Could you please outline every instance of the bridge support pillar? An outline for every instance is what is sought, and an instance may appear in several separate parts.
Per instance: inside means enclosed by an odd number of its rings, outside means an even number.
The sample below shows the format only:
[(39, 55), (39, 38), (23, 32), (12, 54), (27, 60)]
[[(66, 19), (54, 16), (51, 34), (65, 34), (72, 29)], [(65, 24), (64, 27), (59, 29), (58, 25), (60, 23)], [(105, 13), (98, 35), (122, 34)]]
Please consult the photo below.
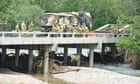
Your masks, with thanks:
[(44, 71), (44, 76), (47, 76), (48, 72), (49, 60), (49, 49), (47, 48), (43, 49), (45, 50), (44, 57), (44, 66), (43, 73)]
[(45, 50), (43, 49), (39, 49), (39, 56), (44, 56)]
[(1, 61), (1, 67), (4, 67), (4, 65), (6, 57), (6, 48), (2, 48), (2, 52)]
[(28, 62), (29, 60), (28, 64), (29, 62), (28, 67), (28, 72), (31, 73), (32, 71), (33, 58), (33, 50), (31, 49), (29, 49), (29, 55)]
[(94, 61), (94, 48), (90, 48), (89, 57), (89, 67), (93, 67)]
[(115, 58), (117, 50), (115, 45), (111, 46), (111, 47), (113, 59)]
[(16, 48), (16, 50), (15, 55), (16, 53), (15, 61), (15, 65), (18, 66), (19, 66), (19, 53), (20, 49)]
[(67, 65), (67, 61), (68, 57), (67, 58), (68, 54), (68, 47), (65, 46), (64, 49), (64, 65)]
[(80, 66), (81, 62), (81, 56), (82, 48), (78, 47), (77, 49), (77, 53), (80, 57), (78, 61), (77, 62), (77, 66)]
[(124, 63), (126, 63), (128, 58), (128, 51), (129, 53), (128, 49), (126, 49), (124, 55)]
[(102, 45), (100, 56), (101, 58), (101, 62), (104, 63), (104, 59), (105, 49), (105, 45)]

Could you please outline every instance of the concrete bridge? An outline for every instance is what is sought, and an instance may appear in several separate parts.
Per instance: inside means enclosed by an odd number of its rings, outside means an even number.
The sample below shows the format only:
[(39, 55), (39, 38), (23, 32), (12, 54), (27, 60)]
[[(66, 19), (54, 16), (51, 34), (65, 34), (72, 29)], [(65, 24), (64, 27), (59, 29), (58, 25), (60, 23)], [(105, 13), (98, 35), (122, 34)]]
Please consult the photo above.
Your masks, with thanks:
[(58, 44), (96, 44), (100, 42), (105, 43), (115, 43), (117, 39), (118, 38), (114, 37), (114, 34), (110, 33), (63, 33), (47, 32), (49, 33), (43, 32), (0, 32), (0, 45), (41, 45), (45, 44), (43, 45)]
[[(51, 51), (55, 51), (56, 49), (56, 47), (64, 47), (64, 64), (67, 64), (67, 58), (68, 48), (77, 48), (77, 54), (81, 54), (81, 49), (84, 48), (88, 48), (90, 49), (89, 66), (92, 67), (93, 65), (94, 55), (93, 53), (95, 48), (97, 47), (102, 48), (103, 44), (113, 44), (117, 41), (118, 37), (115, 35), (111, 33), (95, 33), (91, 32), (87, 33), (64, 33), (46, 32), (0, 32), (0, 47), (2, 50), (2, 54), (1, 65), (3, 66), (6, 56), (6, 49), (9, 48), (16, 49), (16, 58), (15, 63), (18, 67), (19, 54), (19, 50), (22, 49), (28, 49), (29, 51), (29, 72), (33, 71), (32, 70), (32, 66), (33, 60), (32, 50), (36, 49), (40, 50), (40, 54), (44, 56), (44, 74), (47, 74), (48, 72), (48, 68), (49, 52)], [(78, 62), (78, 65), (80, 65), (80, 59)], [(41, 53), (42, 52), (44, 53)]]

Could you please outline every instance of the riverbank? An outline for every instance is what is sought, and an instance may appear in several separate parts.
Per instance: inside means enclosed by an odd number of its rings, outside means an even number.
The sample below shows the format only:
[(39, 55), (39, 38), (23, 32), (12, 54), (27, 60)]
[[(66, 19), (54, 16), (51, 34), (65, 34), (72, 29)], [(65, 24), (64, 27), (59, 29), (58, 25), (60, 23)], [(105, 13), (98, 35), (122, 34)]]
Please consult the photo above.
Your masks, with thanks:
[(62, 68), (66, 68), (67, 70), (67, 68), (72, 69), (79, 69), (79, 71), (73, 71), (64, 73), (54, 74), (52, 75), (56, 78), (58, 78), (64, 80), (68, 82), (71, 82), (75, 84), (140, 84), (140, 77), (137, 77), (125, 75), (119, 74), (120, 73), (105, 70), (96, 68), (92, 68), (80, 67), (75, 67), (69, 66), (65, 67), (67, 66), (62, 66)]
[(33, 77), (30, 75), (16, 72), (12, 71), (8, 69), (0, 69), (0, 84), (49, 84), (46, 82), (44, 82), (38, 79)]

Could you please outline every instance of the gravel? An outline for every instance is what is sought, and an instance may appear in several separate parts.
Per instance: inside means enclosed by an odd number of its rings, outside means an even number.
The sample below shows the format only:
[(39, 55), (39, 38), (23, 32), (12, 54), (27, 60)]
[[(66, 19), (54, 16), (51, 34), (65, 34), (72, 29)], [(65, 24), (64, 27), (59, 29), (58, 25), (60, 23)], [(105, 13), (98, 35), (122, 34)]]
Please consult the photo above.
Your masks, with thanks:
[(72, 82), (76, 84), (140, 84), (140, 77), (137, 77), (125, 75), (114, 72), (101, 69), (93, 68), (78, 67), (74, 67), (68, 66), (70, 67), (66, 67), (64, 68), (79, 69), (81, 70), (77, 71), (73, 71), (64, 73), (54, 74), (52, 75), (56, 78), (62, 79), (68, 82)]

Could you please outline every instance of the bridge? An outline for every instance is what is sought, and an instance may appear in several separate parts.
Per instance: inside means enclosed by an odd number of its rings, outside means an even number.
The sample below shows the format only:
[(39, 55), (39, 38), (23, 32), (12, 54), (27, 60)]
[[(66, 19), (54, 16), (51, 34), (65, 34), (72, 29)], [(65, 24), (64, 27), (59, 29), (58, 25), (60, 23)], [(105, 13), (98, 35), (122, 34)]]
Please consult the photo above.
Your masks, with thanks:
[[(75, 47), (73, 48), (77, 48), (77, 54), (81, 54), (81, 49), (84, 48), (88, 48), (90, 49), (89, 66), (93, 67), (93, 61), (94, 57), (93, 53), (95, 48), (99, 46), (101, 49), (103, 44), (113, 44), (117, 41), (118, 37), (111, 33), (96, 33), (92, 32), (86, 33), (71, 33), (67, 32), (67, 33), (62, 32), (58, 33), (54, 32), (0, 32), (0, 46), (2, 50), (2, 54), (1, 65), (3, 66), (6, 56), (6, 49), (9, 48), (16, 49), (16, 56), (15, 63), (18, 67), (19, 53), (20, 49), (28, 49), (29, 51), (29, 71), (30, 72), (32, 71), (32, 67), (33, 59), (32, 50), (36, 49), (40, 50), (40, 52), (44, 51), (42, 55), (43, 55), (45, 59), (44, 60), (45, 64), (44, 65), (44, 73), (47, 74), (48, 72), (48, 68), (49, 52), (51, 51), (55, 51), (55, 48), (58, 46), (64, 47), (64, 64), (67, 64), (67, 58), (68, 48)], [(80, 65), (80, 59), (79, 62), (76, 64)]]
[[(1, 55), (0, 66), (1, 67), (3, 67), (6, 59), (6, 48), (15, 49), (15, 55), (16, 53), (15, 60), (15, 66), (18, 67), (19, 65), (19, 55), (20, 49), (27, 49), (29, 54), (29, 56), (27, 60), (28, 62), (28, 71), (31, 72), (32, 72), (33, 59), (33, 50), (38, 50), (39, 52), (39, 56), (43, 56), (43, 71), (45, 76), (48, 72), (48, 68), (49, 52), (54, 51), (56, 51), (56, 48), (59, 47), (63, 47), (64, 49), (64, 65), (67, 65), (68, 55), (68, 48), (76, 48), (77, 50), (77, 54), (81, 55), (82, 53), (82, 48), (87, 48), (91, 51), (88, 52), (89, 56), (89, 66), (92, 67), (94, 63), (94, 53), (97, 48), (101, 50), (101, 52), (104, 52), (106, 46), (110, 46), (111, 50), (113, 50), (113, 56), (115, 56), (115, 43), (118, 39), (121, 34), (122, 36), (122, 33), (127, 35), (127, 30), (129, 26), (129, 25), (108, 24), (107, 24), (99, 28), (94, 32), (84, 33), (79, 33), (61, 32), (34, 32), (0, 32), (0, 47), (2, 51)], [(79, 59), (77, 63), (77, 64), (79, 67), (81, 63), (81, 59)], [(107, 32), (105, 33), (101, 33), (102, 32)], [(100, 33), (96, 33), (99, 32), (101, 32)]]
[[(92, 32), (86, 33), (71, 33), (67, 32), (67, 33), (62, 32), (58, 33), (54, 32), (0, 32), (0, 47), (2, 50), (2, 55), (1, 64), (1, 68), (4, 64), (4, 63), (6, 56), (6, 50), (7, 48), (11, 48), (16, 49), (16, 52), (15, 65), (18, 66), (19, 58), (19, 50), (22, 49), (28, 49), (29, 51), (29, 59), (28, 61), (29, 63), (28, 68), (30, 73), (32, 70), (33, 59), (32, 50), (36, 49), (41, 50), (38, 52), (43, 52), (43, 54), (40, 54), (44, 56), (44, 74), (47, 74), (48, 72), (48, 68), (49, 52), (51, 51), (55, 51), (57, 46), (65, 47), (64, 48), (64, 64), (67, 64), (67, 62), (68, 48), (74, 47), (77, 48), (77, 54), (81, 54), (81, 52), (82, 48), (86, 48), (85, 47), (90, 49), (89, 64), (89, 66), (93, 66), (94, 55), (93, 53), (95, 48), (99, 46), (101, 49), (103, 44), (113, 44), (117, 41), (118, 37), (115, 35), (111, 33), (96, 33)], [(77, 64), (80, 65), (80, 59)]]

